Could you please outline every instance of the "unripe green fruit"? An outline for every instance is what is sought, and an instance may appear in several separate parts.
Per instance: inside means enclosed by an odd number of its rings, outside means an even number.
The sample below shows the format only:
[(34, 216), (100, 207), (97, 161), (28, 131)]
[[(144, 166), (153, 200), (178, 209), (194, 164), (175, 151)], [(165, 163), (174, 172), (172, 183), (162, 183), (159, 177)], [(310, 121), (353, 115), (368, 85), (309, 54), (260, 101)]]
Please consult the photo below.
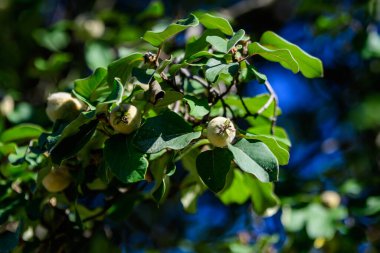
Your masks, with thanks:
[(134, 105), (128, 104), (122, 104), (120, 105), (115, 107), (112, 111), (110, 117), (110, 123), (111, 125), (115, 130), (116, 131), (120, 133), (127, 134), (131, 133), (137, 129), (140, 126), (141, 122), (141, 114), (139, 110)]
[(45, 188), (50, 192), (59, 192), (67, 188), (71, 182), (71, 177), (69, 173), (68, 168), (64, 166), (63, 166), (51, 171), (43, 178), (42, 183)]
[(70, 121), (76, 118), (84, 106), (78, 99), (72, 97), (70, 93), (64, 92), (58, 92), (50, 95), (47, 99), (47, 104), (46, 113), (50, 120), (54, 122), (59, 119), (66, 120)]
[(235, 137), (236, 133), (236, 131), (235, 127), (230, 119), (223, 117), (216, 117), (209, 122), (207, 129), (207, 137), (208, 139), (211, 143), (212, 144), (217, 147), (224, 147), (231, 143)]

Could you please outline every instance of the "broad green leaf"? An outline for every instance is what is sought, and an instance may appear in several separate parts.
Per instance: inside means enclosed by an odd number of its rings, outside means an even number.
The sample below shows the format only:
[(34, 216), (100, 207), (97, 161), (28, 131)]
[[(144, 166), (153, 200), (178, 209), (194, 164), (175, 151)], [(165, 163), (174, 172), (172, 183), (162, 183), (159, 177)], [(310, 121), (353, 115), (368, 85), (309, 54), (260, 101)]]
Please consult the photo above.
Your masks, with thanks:
[(96, 129), (98, 122), (96, 119), (80, 126), (77, 132), (73, 134), (63, 138), (61, 137), (60, 141), (50, 150), (50, 154), (52, 161), (56, 164), (60, 164), (62, 160), (69, 158), (77, 154), (77, 152), (83, 148), (86, 143), (90, 140)]
[(289, 152), (278, 143), (274, 137), (267, 135), (249, 135), (249, 134), (244, 136), (244, 138), (248, 139), (257, 140), (261, 141), (266, 144), (266, 145), (272, 152), (276, 157), (279, 163), (279, 165), (284, 165), (288, 164), (290, 156)]
[(255, 175), (260, 181), (265, 182), (278, 181), (279, 166), (278, 162), (276, 158), (270, 150), (264, 143), (260, 142), (250, 141), (244, 139), (240, 139), (237, 143), (233, 145), (229, 144), (228, 149), (233, 153), (234, 159), (237, 165), (244, 171), (251, 174)]
[(124, 88), (119, 79), (120, 78), (115, 78), (112, 84), (112, 86), (111, 93), (106, 97), (104, 101), (102, 101), (103, 105), (105, 103), (118, 103), (120, 102), (123, 95), (123, 88)]
[(254, 127), (247, 129), (247, 132), (258, 135), (264, 136), (271, 137), (275, 138), (278, 143), (284, 148), (287, 149), (290, 147), (291, 147), (291, 143), (287, 134), (285, 130), (282, 128), (278, 126), (275, 126), (273, 130), (274, 130), (274, 135), (271, 135), (271, 125), (267, 125), (269, 126), (260, 126)]
[(114, 135), (105, 142), (104, 152), (104, 156), (106, 163), (110, 170), (118, 179), (124, 183), (132, 183), (144, 180), (145, 176), (148, 166), (148, 162), (143, 153), (139, 152), (133, 145), (131, 139), (124, 135)]
[(251, 194), (250, 186), (249, 186), (244, 182), (246, 182), (245, 177), (248, 175), (244, 175), (244, 173), (239, 170), (235, 169), (232, 171), (234, 172), (233, 177), (232, 184), (226, 189), (219, 194), (219, 197), (222, 202), (227, 205), (235, 203), (240, 205), (246, 202), (249, 198)]
[(227, 53), (243, 38), (245, 34), (244, 30), (240, 29), (237, 33), (234, 34), (230, 40), (227, 40), (219, 36), (208, 36), (206, 37), (206, 41), (212, 45), (216, 50), (223, 53)]
[(215, 58), (223, 58), (224, 56), (224, 54), (217, 54), (206, 51), (200, 51), (192, 55), (188, 58), (188, 61), (190, 61), (194, 60), (198, 58), (212, 58), (210, 57)]
[(306, 208), (300, 209), (293, 209), (288, 206), (284, 206), (286, 207), (283, 207), (283, 211), (281, 219), (286, 229), (287, 230), (291, 232), (296, 232), (301, 230), (305, 225), (307, 218), (307, 210)]
[(0, 154), (5, 156), (11, 153), (15, 153), (17, 150), (17, 145), (14, 143), (9, 143), (5, 144), (0, 142)]
[(85, 44), (85, 56), (86, 62), (90, 69), (94, 70), (101, 67), (104, 68), (109, 64), (111, 63), (114, 58), (114, 54), (112, 49), (110, 46), (103, 43), (97, 42), (90, 42)]
[(226, 177), (231, 165), (232, 157), (233, 159), (231, 152), (227, 149), (220, 148), (216, 148), (212, 150), (205, 151), (199, 154), (196, 160), (197, 171), (202, 180), (207, 186), (210, 189), (215, 192), (219, 192), (224, 188), (226, 181)]
[(186, 101), (190, 108), (190, 115), (198, 119), (202, 119), (204, 116), (208, 114), (210, 110), (210, 106), (208, 105), (208, 101), (205, 99), (199, 99), (195, 97), (190, 95), (186, 95), (184, 98), (185, 102)]
[(314, 204), (309, 205), (307, 213), (308, 217), (306, 221), (306, 230), (309, 237), (314, 239), (319, 237), (330, 239), (334, 236), (336, 230), (335, 227), (334, 221), (331, 216), (328, 209), (317, 203), (312, 203)]
[(91, 109), (95, 109), (96, 105), (101, 102), (104, 102), (106, 98), (110, 95), (111, 91), (108, 86), (106, 82), (107, 70), (103, 68), (97, 68), (93, 74), (88, 77), (83, 79), (79, 79), (74, 82), (74, 88), (73, 92), (75, 96), (76, 96), (90, 106)]
[(36, 138), (38, 138), (40, 134), (44, 131), (40, 126), (31, 124), (21, 124), (16, 126), (15, 126), (4, 131), (0, 136), (0, 141), (4, 143), (11, 142), (15, 142), (28, 140)]
[(137, 17), (138, 20), (142, 20), (148, 18), (158, 18), (164, 15), (165, 11), (165, 9), (163, 3), (160, 1), (153, 1), (149, 3), (149, 4)]
[(227, 53), (227, 40), (221, 37), (217, 36), (207, 36), (206, 39), (207, 42), (210, 43), (215, 50), (219, 52), (226, 53)]
[(219, 30), (225, 34), (228, 35), (233, 35), (233, 30), (229, 22), (224, 18), (212, 15), (208, 13), (198, 13), (196, 14), (195, 14), (199, 20), (200, 23), (208, 29), (215, 29)]
[(232, 203), (243, 204), (250, 198), (252, 202), (253, 209), (257, 214), (262, 215), (266, 212), (268, 208), (273, 208), (279, 206), (279, 201), (278, 197), (274, 194), (273, 183), (265, 183), (261, 182), (251, 175), (240, 171), (236, 169), (234, 171), (234, 177), (232, 183), (229, 187), (219, 194), (219, 197), (224, 204), (234, 204)]
[(288, 49), (272, 49), (264, 46), (256, 42), (249, 44), (248, 49), (249, 55), (259, 55), (268, 60), (271, 61), (280, 63), (283, 67), (290, 70), (294, 73), (297, 73), (300, 69), (299, 65), (291, 53)]
[(177, 150), (181, 149), (189, 145), (192, 140), (200, 137), (201, 132), (194, 132), (192, 128), (182, 117), (175, 113), (170, 111), (167, 111), (162, 114), (155, 117), (149, 118), (146, 121), (139, 129), (134, 139), (134, 143), (138, 149), (146, 153), (155, 153), (160, 151), (165, 148)]
[(210, 36), (216, 36), (222, 38), (224, 37), (223, 33), (222, 33), (218, 30), (206, 30), (199, 38), (191, 40), (186, 44), (185, 50), (185, 54), (184, 58), (190, 61), (191, 60), (198, 58), (193, 55), (195, 55), (202, 51), (206, 51), (207, 52), (209, 45), (209, 43), (205, 40)]
[(272, 183), (261, 182), (255, 178), (249, 175), (245, 175), (245, 184), (250, 187), (251, 193), (251, 198), (253, 210), (258, 214), (260, 215), (264, 215), (269, 208), (274, 208), (278, 206), (280, 202), (278, 198), (274, 193), (274, 184)]
[(271, 31), (266, 31), (260, 39), (260, 43), (266, 47), (272, 49), (288, 49), (291, 53), (294, 58), (298, 63), (300, 71), (304, 76), (308, 78), (323, 77), (323, 66), (321, 61), (317, 58), (310, 55), (294, 44), (288, 41)]
[(234, 34), (229, 40), (228, 39), (226, 53), (230, 51), (238, 42), (242, 40), (245, 34), (245, 31), (241, 29), (235, 33)]
[(113, 81), (115, 77), (120, 78), (121, 83), (124, 85), (129, 79), (131, 77), (132, 69), (137, 66), (144, 61), (144, 55), (141, 53), (133, 53), (123, 58), (117, 60), (111, 63), (108, 67), (108, 74), (107, 81), (110, 85)]
[(231, 76), (231, 77), (237, 73), (239, 66), (239, 64), (235, 62), (234, 63), (230, 63), (226, 64), (221, 61), (212, 58), (208, 60), (207, 64), (207, 68), (205, 74), (207, 80), (213, 83), (217, 81), (219, 76), (223, 74)]
[(179, 20), (175, 23), (170, 24), (167, 28), (162, 31), (159, 32), (155, 31), (148, 31), (144, 34), (143, 39), (148, 42), (152, 45), (157, 47), (161, 45), (164, 41), (177, 34), (190, 27), (197, 26), (199, 23), (198, 19), (193, 15), (191, 13), (188, 18)]

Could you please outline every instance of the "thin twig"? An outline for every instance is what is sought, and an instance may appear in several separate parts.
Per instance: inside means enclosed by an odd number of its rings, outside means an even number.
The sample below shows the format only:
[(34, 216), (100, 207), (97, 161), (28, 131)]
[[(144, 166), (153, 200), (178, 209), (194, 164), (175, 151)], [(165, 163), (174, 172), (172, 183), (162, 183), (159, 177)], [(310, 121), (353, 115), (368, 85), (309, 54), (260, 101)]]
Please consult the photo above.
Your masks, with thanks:
[[(219, 99), (221, 100), (224, 112), (224, 114), (228, 113), (227, 112), (226, 110), (227, 108), (230, 112), (233, 120), (234, 118), (235, 120), (235, 115), (231, 107), (225, 102), (223, 98)], [(225, 116), (227, 115), (223, 115)]]
[(209, 89), (210, 86), (208, 82), (202, 78), (196, 75), (192, 75), (188, 69), (182, 68), (180, 70), (183, 75), (184, 75), (188, 78), (196, 81), (200, 83), (204, 88)]
[(268, 109), (271, 104), (274, 100), (274, 96), (272, 95), (270, 95), (270, 96), (266, 103), (253, 115), (255, 118), (262, 114), (266, 109)]
[(274, 132), (274, 128), (276, 124), (277, 118), (277, 112), (278, 98), (274, 90), (269, 82), (269, 81), (266, 80), (265, 83), (264, 82), (266, 88), (273, 98), (274, 108), (273, 113), (273, 117), (271, 119), (272, 123), (271, 124), (271, 133), (273, 136)]

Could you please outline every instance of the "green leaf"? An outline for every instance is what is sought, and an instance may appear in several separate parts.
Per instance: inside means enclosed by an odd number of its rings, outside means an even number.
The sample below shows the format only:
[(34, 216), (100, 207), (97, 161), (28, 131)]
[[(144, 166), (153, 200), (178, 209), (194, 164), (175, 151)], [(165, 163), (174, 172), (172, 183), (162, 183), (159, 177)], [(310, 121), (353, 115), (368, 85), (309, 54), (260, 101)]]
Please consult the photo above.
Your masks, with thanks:
[(269, 183), (261, 182), (255, 178), (249, 175), (246, 175), (245, 179), (246, 185), (250, 186), (251, 194), (251, 198), (253, 210), (258, 214), (260, 215), (264, 215), (266, 211), (270, 208), (274, 208), (278, 206), (280, 202), (278, 198), (274, 193), (274, 185), (273, 183)]
[(112, 83), (115, 77), (119, 77), (121, 82), (124, 86), (131, 76), (132, 70), (132, 69), (137, 66), (144, 61), (144, 55), (141, 53), (133, 53), (123, 58), (117, 60), (111, 63), (108, 67), (108, 74), (107, 81), (110, 85)]
[(241, 29), (236, 33), (234, 35), (230, 40), (227, 40), (219, 36), (208, 36), (206, 37), (206, 41), (212, 45), (216, 50), (223, 53), (227, 53), (244, 37), (245, 33), (245, 31)]
[(9, 143), (5, 144), (0, 142), (0, 154), (5, 156), (12, 153), (16, 153), (17, 149), (17, 145), (14, 143)]
[(50, 154), (52, 161), (56, 164), (60, 164), (62, 160), (69, 158), (77, 154), (78, 151), (82, 149), (85, 144), (90, 140), (97, 127), (98, 122), (97, 118), (85, 124), (81, 125), (76, 133), (63, 138), (61, 137), (60, 141), (50, 150)]
[(73, 92), (75, 96), (89, 105), (91, 109), (95, 109), (96, 105), (101, 102), (104, 102), (107, 97), (112, 93), (109, 87), (106, 82), (107, 70), (103, 68), (97, 68), (93, 74), (88, 77), (83, 79), (79, 79), (74, 82), (74, 88)]
[(196, 161), (196, 165), (197, 171), (202, 180), (207, 186), (210, 189), (215, 192), (219, 192), (224, 188), (226, 181), (226, 177), (231, 165), (232, 157), (233, 159), (231, 152), (227, 149), (220, 148), (216, 148), (212, 150), (205, 151), (199, 154)]
[(163, 3), (160, 1), (153, 1), (149, 3), (149, 4), (137, 17), (138, 20), (141, 20), (149, 18), (158, 18), (164, 15), (165, 11), (165, 9)]
[(251, 194), (250, 186), (246, 184), (245, 176), (240, 170), (234, 169), (233, 172), (233, 178), (232, 183), (229, 187), (219, 194), (219, 197), (222, 202), (227, 205), (235, 203), (240, 205), (246, 202), (249, 198)]
[(200, 23), (208, 29), (217, 29), (227, 35), (233, 35), (233, 30), (229, 22), (224, 18), (212, 15), (208, 13), (198, 13), (196, 14), (195, 14), (199, 20)]
[(222, 33), (218, 30), (206, 30), (198, 39), (194, 39), (189, 41), (186, 45), (185, 50), (185, 54), (184, 58), (188, 60), (192, 60), (195, 59), (201, 56), (194, 56), (197, 54), (201, 52), (202, 51), (207, 52), (209, 45), (209, 43), (205, 40), (210, 36), (224, 37), (223, 33)]
[(123, 86), (120, 81), (119, 78), (115, 78), (113, 82), (111, 92), (105, 99), (102, 103), (118, 103), (121, 101), (123, 94)]
[(321, 61), (317, 58), (310, 55), (294, 44), (288, 41), (271, 31), (266, 31), (260, 39), (260, 43), (271, 49), (285, 49), (289, 50), (294, 58), (298, 63), (300, 71), (304, 76), (308, 78), (323, 77), (323, 66)]
[(322, 237), (324, 238), (331, 239), (334, 235), (336, 230), (335, 225), (331, 216), (328, 209), (317, 203), (312, 203), (314, 204), (309, 205), (307, 214), (308, 216), (306, 223), (306, 229), (307, 233), (310, 238), (318, 238)]
[(235, 62), (233, 63), (226, 64), (219, 60), (212, 58), (208, 60), (207, 65), (206, 63), (207, 67), (205, 74), (207, 80), (213, 83), (217, 81), (218, 77), (223, 74), (227, 75), (232, 76), (236, 74), (239, 67), (239, 64)]
[(16, 126), (15, 126), (4, 131), (0, 136), (0, 141), (4, 143), (11, 142), (15, 142), (28, 140), (36, 138), (38, 138), (40, 134), (44, 131), (40, 126), (31, 124), (21, 124)]
[(240, 64), (240, 77), (242, 80), (242, 82), (248, 82), (255, 79), (260, 83), (266, 83), (264, 82), (268, 80), (267, 79), (266, 75), (263, 74), (257, 71), (257, 70), (253, 65), (249, 64), (248, 65), (246, 61), (241, 61)]
[(165, 108), (169, 105), (177, 101), (182, 99), (184, 96), (181, 92), (170, 90), (166, 91), (165, 90), (165, 95), (163, 99), (160, 99), (154, 106), (154, 108), (159, 109)]
[(132, 144), (132, 140), (125, 135), (114, 135), (105, 142), (104, 153), (104, 158), (108, 167), (109, 167), (111, 171), (118, 179), (124, 183), (132, 183), (144, 180), (145, 176), (148, 166), (148, 162), (143, 153), (139, 152)]
[(184, 98), (185, 102), (186, 101), (190, 108), (190, 115), (198, 119), (202, 119), (204, 116), (208, 114), (210, 110), (210, 106), (208, 105), (208, 101), (205, 99), (199, 99), (195, 97), (190, 95), (186, 95)]
[(283, 128), (276, 126), (274, 128), (274, 133), (275, 134), (271, 135), (271, 125), (267, 125), (269, 126), (260, 126), (254, 127), (247, 129), (247, 132), (258, 135), (264, 136), (271, 137), (275, 138), (278, 143), (284, 148), (287, 149), (292, 146), (288, 136), (286, 132)]
[(276, 207), (279, 205), (279, 201), (278, 197), (274, 194), (274, 190), (273, 183), (265, 183), (261, 182), (251, 175), (244, 173), (239, 170), (235, 169), (232, 183), (229, 187), (219, 194), (219, 197), (224, 204), (234, 204), (232, 203), (243, 204), (250, 198), (252, 202), (253, 209), (257, 214), (262, 215), (270, 208)]
[(161, 45), (164, 41), (177, 34), (190, 27), (198, 26), (199, 22), (198, 20), (194, 15), (190, 14), (189, 18), (179, 20), (175, 23), (170, 24), (167, 28), (162, 31), (158, 32), (154, 31), (148, 31), (144, 34), (143, 39), (148, 42), (152, 45), (157, 47)]
[(192, 140), (200, 137), (201, 132), (193, 132), (192, 128), (182, 117), (175, 113), (170, 111), (166, 111), (166, 112), (156, 117), (148, 118), (144, 124), (139, 128), (137, 133), (134, 139), (134, 143), (136, 147), (145, 153), (155, 153), (160, 151), (165, 148), (177, 150), (181, 149), (187, 146)]
[(280, 63), (283, 67), (292, 71), (293, 73), (297, 73), (300, 69), (299, 65), (291, 53), (288, 49), (271, 49), (260, 44), (256, 42), (255, 42), (248, 45), (248, 51), (249, 55), (259, 55), (268, 60), (271, 61)]
[(9, 252), (16, 247), (19, 243), (19, 239), (22, 229), (22, 220), (18, 225), (16, 230), (14, 233), (9, 231), (5, 231), (5, 232), (0, 234), (0, 252)]
[(85, 56), (86, 62), (90, 69), (94, 70), (101, 67), (104, 68), (109, 64), (111, 63), (114, 58), (114, 55), (111, 47), (103, 43), (97, 42), (90, 42), (85, 44)]
[(276, 157), (279, 163), (279, 165), (284, 165), (288, 164), (290, 156), (289, 152), (278, 143), (274, 137), (266, 135), (245, 135), (244, 138), (249, 139), (257, 140), (261, 141), (266, 144), (266, 145)]
[(251, 174), (255, 175), (260, 181), (265, 182), (270, 182), (278, 180), (279, 167), (278, 162), (276, 158), (265, 144), (261, 142), (249, 141), (244, 139), (240, 139), (235, 145), (228, 144), (228, 149), (233, 153), (234, 159), (237, 165), (244, 171)]
[(214, 49), (219, 52), (226, 53), (227, 53), (227, 40), (221, 37), (217, 36), (207, 36), (206, 39), (207, 42), (211, 44)]
[(228, 53), (238, 42), (242, 40), (245, 34), (245, 31), (241, 29), (235, 33), (234, 34), (230, 39), (229, 41), (228, 39), (226, 53)]

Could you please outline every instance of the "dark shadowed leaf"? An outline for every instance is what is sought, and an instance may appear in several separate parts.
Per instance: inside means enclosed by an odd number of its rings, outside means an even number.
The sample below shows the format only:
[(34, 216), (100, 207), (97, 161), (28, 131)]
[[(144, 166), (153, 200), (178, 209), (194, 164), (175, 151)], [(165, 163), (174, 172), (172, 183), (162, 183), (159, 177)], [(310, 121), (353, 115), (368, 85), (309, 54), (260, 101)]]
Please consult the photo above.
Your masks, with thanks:
[(132, 183), (140, 181), (144, 179), (148, 166), (148, 162), (143, 153), (139, 152), (133, 145), (131, 139), (124, 135), (114, 135), (109, 139), (105, 142), (104, 153), (104, 157), (107, 165), (112, 173), (121, 181), (125, 183)]
[(198, 156), (196, 162), (197, 171), (202, 180), (212, 191), (217, 192), (221, 191), (224, 187), (226, 182), (226, 177), (231, 165), (231, 162), (233, 157), (231, 153), (228, 149), (219, 148), (215, 148), (215, 149), (202, 152)]

